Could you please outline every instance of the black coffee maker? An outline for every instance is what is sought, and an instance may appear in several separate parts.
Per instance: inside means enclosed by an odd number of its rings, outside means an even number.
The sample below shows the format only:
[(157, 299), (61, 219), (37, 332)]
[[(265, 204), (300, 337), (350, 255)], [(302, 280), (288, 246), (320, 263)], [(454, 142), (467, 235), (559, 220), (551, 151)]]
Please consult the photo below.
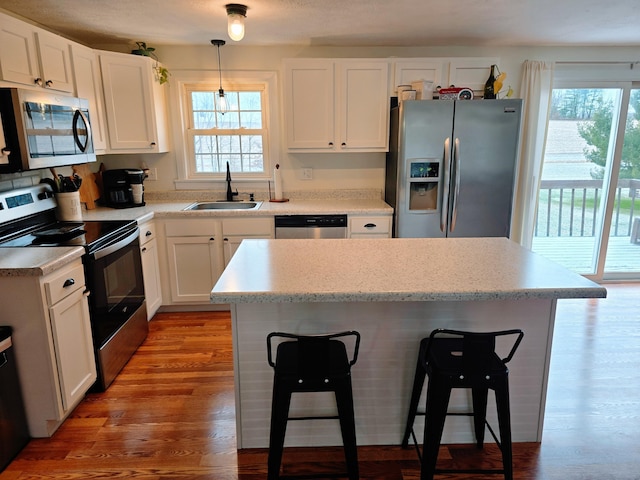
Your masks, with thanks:
[(103, 189), (102, 203), (106, 206), (114, 208), (131, 208), (145, 205), (143, 183), (145, 176), (144, 170), (136, 169), (115, 169), (113, 170), (107, 170), (102, 173)]

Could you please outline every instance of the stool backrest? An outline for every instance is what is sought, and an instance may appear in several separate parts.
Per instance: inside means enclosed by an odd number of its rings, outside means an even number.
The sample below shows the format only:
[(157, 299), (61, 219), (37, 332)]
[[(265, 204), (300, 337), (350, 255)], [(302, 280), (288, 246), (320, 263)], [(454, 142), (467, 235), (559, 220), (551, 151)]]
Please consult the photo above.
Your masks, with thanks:
[(297, 342), (298, 374), (302, 377), (317, 377), (325, 375), (327, 367), (333, 364), (331, 356), (336, 350), (332, 347), (332, 343), (339, 342), (342, 346), (342, 351), (346, 352), (343, 342), (336, 339), (347, 337), (354, 337), (353, 349), (350, 358), (347, 357), (349, 367), (353, 366), (357, 361), (360, 341), (360, 334), (356, 331), (345, 331), (337, 333), (320, 335), (300, 335), (282, 332), (272, 332), (267, 337), (267, 342), (268, 362), (271, 367), (276, 368), (276, 364), (273, 359), (272, 348), (274, 338), (282, 338)]
[(492, 332), (471, 332), (447, 329), (437, 329), (431, 332), (427, 346), (420, 361), (426, 366), (434, 339), (441, 337), (457, 338), (460, 339), (460, 352), (458, 352), (461, 358), (461, 369), (468, 375), (482, 375), (490, 366), (493, 360), (497, 357), (496, 346), (496, 341), (497, 337), (513, 336), (515, 337), (509, 353), (506, 357), (499, 359), (503, 364), (508, 363), (512, 358), (521, 342), (524, 335), (523, 331), (519, 329), (515, 329)]

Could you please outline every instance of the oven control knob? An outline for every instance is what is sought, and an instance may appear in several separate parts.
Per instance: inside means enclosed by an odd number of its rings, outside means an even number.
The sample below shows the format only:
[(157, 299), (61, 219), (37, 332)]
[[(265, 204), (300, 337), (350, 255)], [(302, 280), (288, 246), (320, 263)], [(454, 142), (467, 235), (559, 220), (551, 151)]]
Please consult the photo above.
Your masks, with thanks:
[(51, 198), (53, 198), (54, 195), (53, 192), (47, 190), (38, 194), (38, 199), (41, 200), (45, 200)]

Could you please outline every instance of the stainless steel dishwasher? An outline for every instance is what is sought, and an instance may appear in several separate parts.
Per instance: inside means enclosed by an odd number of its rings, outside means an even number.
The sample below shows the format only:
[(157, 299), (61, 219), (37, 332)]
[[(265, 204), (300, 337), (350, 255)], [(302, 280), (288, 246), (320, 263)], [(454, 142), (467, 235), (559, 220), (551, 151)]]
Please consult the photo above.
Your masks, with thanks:
[(347, 230), (347, 215), (283, 215), (275, 216), (275, 239), (316, 239), (339, 238), (346, 238)]

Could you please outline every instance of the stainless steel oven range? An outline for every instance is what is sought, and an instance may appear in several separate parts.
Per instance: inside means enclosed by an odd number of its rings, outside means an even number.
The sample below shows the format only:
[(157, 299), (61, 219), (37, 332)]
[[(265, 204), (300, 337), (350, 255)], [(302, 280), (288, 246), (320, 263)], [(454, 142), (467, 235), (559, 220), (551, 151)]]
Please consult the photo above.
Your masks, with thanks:
[(138, 235), (139, 230), (135, 221), (102, 221), (60, 222), (56, 220), (55, 213), (56, 202), (48, 184), (0, 193), (0, 247), (81, 246), (86, 250), (82, 257), (89, 294), (89, 308), (98, 375), (95, 387), (99, 390), (105, 390), (146, 337), (148, 329)]

